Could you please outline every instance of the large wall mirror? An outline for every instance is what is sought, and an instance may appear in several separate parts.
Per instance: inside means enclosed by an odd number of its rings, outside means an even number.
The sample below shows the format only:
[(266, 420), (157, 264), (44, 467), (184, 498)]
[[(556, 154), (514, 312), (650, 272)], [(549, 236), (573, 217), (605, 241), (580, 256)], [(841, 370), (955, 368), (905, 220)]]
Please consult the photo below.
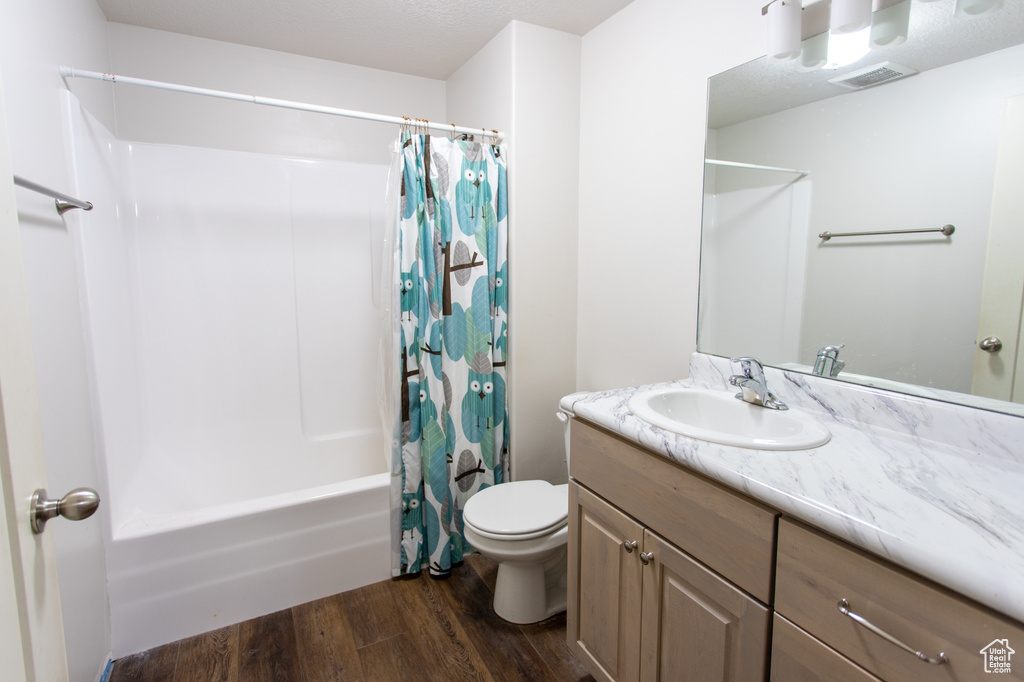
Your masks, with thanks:
[[(1000, 10), (975, 17), (954, 12), (954, 0), (924, 3), (902, 0), (910, 12), (908, 39), (901, 45), (874, 50), (853, 64), (835, 70), (799, 71), (800, 60), (772, 64), (764, 58), (711, 77), (702, 240), (698, 349), (721, 356), (753, 355), (776, 367), (812, 372), (821, 348), (840, 345), (838, 379), (1024, 415), (1024, 376), (1024, 352), (1019, 354), (1024, 278), (1024, 2), (1006, 2)], [(828, 80), (886, 62), (917, 73), (858, 90), (831, 84)], [(936, 229), (953, 224), (955, 231), (821, 238), (819, 234)], [(1003, 346), (993, 353), (980, 350), (979, 341), (998, 336)], [(715, 160), (769, 167), (777, 170), (715, 164)]]

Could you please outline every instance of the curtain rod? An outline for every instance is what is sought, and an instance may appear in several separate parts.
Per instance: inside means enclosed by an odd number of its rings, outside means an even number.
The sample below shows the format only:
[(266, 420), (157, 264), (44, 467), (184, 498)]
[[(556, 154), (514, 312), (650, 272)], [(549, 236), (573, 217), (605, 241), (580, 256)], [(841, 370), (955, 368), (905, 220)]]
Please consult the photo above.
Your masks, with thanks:
[(705, 158), (706, 164), (769, 171), (774, 171), (794, 173), (804, 176), (808, 175), (811, 171), (786, 168), (736, 162)]
[(189, 86), (92, 71), (87, 71), (65, 66), (59, 66), (60, 73), (63, 78), (71, 77), (105, 81), (200, 95), (277, 107), (346, 117), (442, 130), (453, 133), (463, 133), (494, 138), (500, 142), (505, 134), (499, 131), (465, 127), (398, 116), (391, 116), (264, 97)]

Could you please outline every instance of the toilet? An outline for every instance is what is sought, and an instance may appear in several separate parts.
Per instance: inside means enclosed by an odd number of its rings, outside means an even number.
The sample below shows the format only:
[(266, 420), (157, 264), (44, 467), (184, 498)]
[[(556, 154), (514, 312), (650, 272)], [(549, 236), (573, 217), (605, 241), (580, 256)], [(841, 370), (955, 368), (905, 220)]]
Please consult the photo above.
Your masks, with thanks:
[(513, 623), (522, 624), (538, 622), (566, 610), (566, 587), (568, 523), (568, 484), (554, 485), (542, 480), (527, 480), (500, 484), (480, 491), (467, 501), (463, 512), (465, 539), (482, 554), (498, 563), (497, 579), (494, 594), (494, 611), (502, 618)]
[[(493, 604), (495, 613), (505, 620), (518, 624), (536, 623), (566, 610), (568, 515), (568, 484), (553, 485), (543, 480), (525, 480), (504, 483), (481, 490), (466, 502), (463, 515), (465, 539), (481, 554), (497, 562), (498, 568)], [(571, 413), (563, 409), (558, 416), (565, 426), (566, 440), (566, 457), (568, 462), (568, 432)]]

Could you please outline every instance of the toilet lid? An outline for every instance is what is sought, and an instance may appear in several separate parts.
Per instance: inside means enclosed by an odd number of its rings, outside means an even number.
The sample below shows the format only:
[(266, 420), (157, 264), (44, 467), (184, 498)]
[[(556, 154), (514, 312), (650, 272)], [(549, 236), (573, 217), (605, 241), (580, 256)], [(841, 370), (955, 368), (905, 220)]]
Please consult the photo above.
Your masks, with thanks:
[(467, 501), (464, 508), (464, 521), (474, 528), (487, 534), (506, 536), (541, 535), (546, 531), (558, 528), (566, 523), (568, 514), (568, 484), (554, 486), (544, 480), (532, 480), (504, 483), (481, 490)]

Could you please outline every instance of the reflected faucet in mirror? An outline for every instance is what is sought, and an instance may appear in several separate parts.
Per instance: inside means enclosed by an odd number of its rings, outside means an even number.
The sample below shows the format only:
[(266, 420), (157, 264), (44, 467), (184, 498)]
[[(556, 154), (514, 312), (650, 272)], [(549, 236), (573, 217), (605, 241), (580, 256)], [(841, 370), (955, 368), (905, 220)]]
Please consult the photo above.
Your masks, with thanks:
[(836, 378), (840, 371), (845, 367), (846, 363), (838, 360), (839, 350), (845, 346), (845, 344), (839, 344), (837, 345), (828, 345), (822, 348), (818, 351), (813, 371), (814, 375), (832, 378)]
[(741, 357), (737, 358), (731, 358), (731, 362), (739, 363), (742, 374), (730, 376), (729, 383), (741, 389), (740, 393), (736, 394), (736, 398), (752, 404), (778, 410), (787, 410), (788, 406), (780, 400), (768, 389), (762, 363), (754, 357)]

